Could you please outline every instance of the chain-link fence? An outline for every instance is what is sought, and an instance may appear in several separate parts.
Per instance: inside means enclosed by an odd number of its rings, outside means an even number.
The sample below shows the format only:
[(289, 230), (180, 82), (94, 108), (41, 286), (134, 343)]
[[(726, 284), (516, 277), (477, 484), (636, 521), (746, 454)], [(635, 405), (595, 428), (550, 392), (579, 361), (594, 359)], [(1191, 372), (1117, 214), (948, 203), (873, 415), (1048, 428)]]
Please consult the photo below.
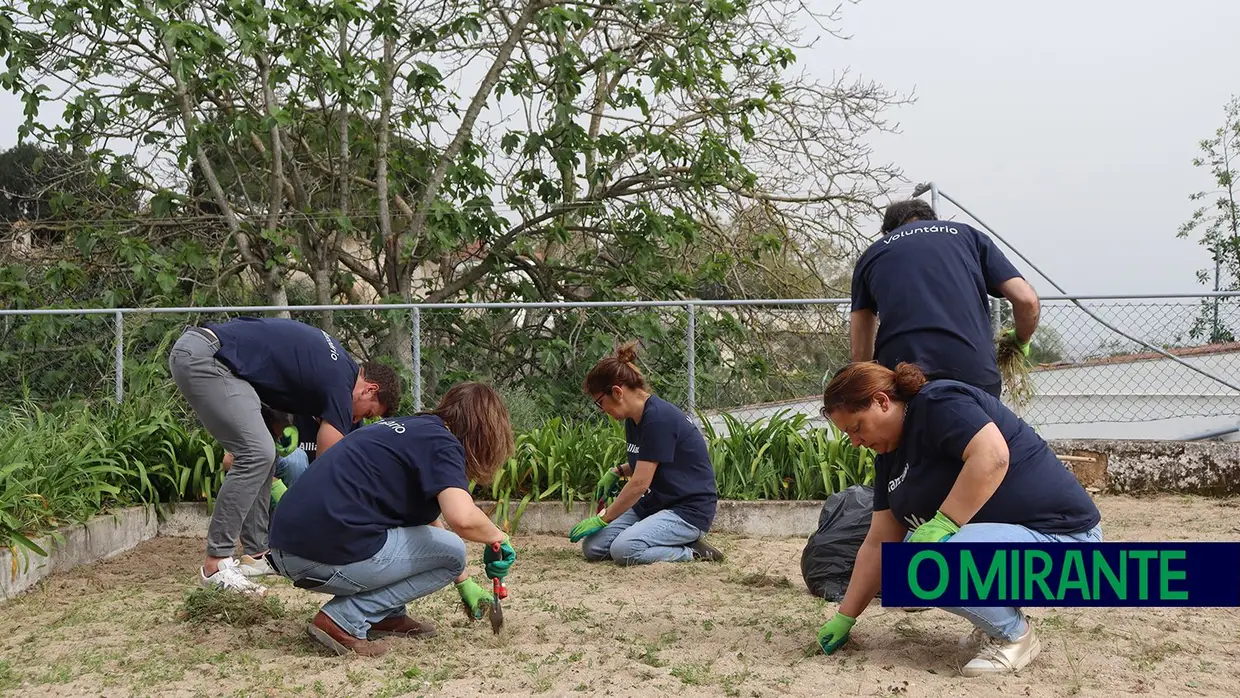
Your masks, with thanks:
[[(518, 429), (535, 426), (550, 417), (598, 417), (598, 410), (580, 388), (589, 367), (628, 338), (640, 340), (639, 363), (656, 393), (722, 427), (729, 418), (747, 422), (785, 412), (803, 414), (816, 424), (823, 376), (849, 361), (848, 301), (839, 299), (728, 302), (698, 301), (595, 304), (454, 304), (291, 308), (287, 315), (330, 331), (360, 360), (383, 359), (403, 369), (410, 385), (403, 411), (430, 407), (451, 384), (468, 379), (490, 380), (504, 391)], [(1234, 425), (1240, 393), (1225, 384), (1240, 385), (1240, 347), (1232, 333), (1240, 331), (1240, 297), (1226, 294), (1210, 297), (1081, 299), (1081, 304), (1112, 327), (1172, 354), (1178, 362), (1126, 338), (1066, 299), (1045, 299), (1032, 353), (1034, 397), (1018, 409), (1027, 420), (1051, 436), (1095, 436), (1119, 438), (1184, 438), (1225, 421)], [(25, 398), (45, 403), (65, 398), (138, 399), (148, 391), (167, 391), (166, 352), (184, 327), (245, 315), (275, 315), (274, 308), (226, 308), (218, 309), (164, 309), (0, 311), (0, 396), (5, 406)], [(1010, 309), (996, 301), (993, 310), (994, 327), (1010, 326)], [(1151, 431), (1151, 423), (1164, 425), (1164, 432)]]

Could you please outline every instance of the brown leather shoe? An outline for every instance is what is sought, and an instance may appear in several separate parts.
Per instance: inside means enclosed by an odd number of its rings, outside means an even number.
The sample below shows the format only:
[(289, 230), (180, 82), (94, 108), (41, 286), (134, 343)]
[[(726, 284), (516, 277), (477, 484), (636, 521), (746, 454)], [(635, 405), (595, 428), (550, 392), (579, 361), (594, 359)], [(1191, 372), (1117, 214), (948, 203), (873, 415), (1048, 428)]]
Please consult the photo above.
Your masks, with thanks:
[(434, 637), (437, 633), (436, 627), (431, 622), (412, 618), (406, 615), (396, 617), (392, 617), (371, 625), (370, 635), (376, 637)]
[(361, 656), (376, 657), (381, 656), (389, 650), (388, 646), (381, 642), (358, 639), (341, 628), (328, 616), (324, 612), (319, 611), (307, 628), (309, 635), (321, 644), (337, 654), (342, 656), (351, 651)]

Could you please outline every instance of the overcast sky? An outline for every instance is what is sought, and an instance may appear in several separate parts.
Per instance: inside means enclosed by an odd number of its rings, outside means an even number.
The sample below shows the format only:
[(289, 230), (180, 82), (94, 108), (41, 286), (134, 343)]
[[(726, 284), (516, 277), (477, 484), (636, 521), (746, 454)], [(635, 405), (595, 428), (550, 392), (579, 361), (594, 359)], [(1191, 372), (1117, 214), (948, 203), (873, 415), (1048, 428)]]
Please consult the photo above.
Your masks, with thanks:
[[(1190, 193), (1213, 186), (1205, 170), (1191, 166), (1200, 142), (1222, 125), (1223, 108), (1232, 93), (1240, 93), (1240, 66), (1236, 61), (1236, 33), (1240, 25), (1240, 2), (1225, 0), (1173, 3), (1142, 0), (1005, 2), (974, 0), (874, 0), (843, 6), (840, 28), (850, 40), (825, 39), (801, 61), (827, 76), (843, 65), (900, 92), (916, 91), (916, 103), (889, 112), (903, 133), (874, 139), (877, 156), (900, 165), (912, 182), (934, 179), (942, 189), (990, 225), (1070, 293), (1172, 293), (1198, 290), (1195, 270), (1212, 265), (1207, 252), (1193, 240), (1175, 238), (1176, 229), (1193, 211)], [(1024, 261), (1012, 259), (1043, 295), (1057, 293), (1032, 274)], [(939, 215), (968, 219), (950, 207)]]

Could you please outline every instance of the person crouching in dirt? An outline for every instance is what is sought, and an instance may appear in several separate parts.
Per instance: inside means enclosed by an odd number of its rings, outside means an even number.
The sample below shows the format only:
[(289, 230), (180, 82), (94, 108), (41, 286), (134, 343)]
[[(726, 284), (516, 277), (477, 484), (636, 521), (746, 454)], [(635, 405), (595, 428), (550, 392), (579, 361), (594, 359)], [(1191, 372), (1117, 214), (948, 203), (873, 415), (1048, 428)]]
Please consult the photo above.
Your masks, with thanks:
[[(463, 383), (450, 388), (434, 411), (407, 417), (387, 418), (358, 430), (318, 457), (299, 483), (287, 492), (272, 518), (269, 560), (278, 573), (292, 580), (295, 586), (332, 596), (307, 627), (312, 638), (339, 654), (383, 655), (389, 647), (369, 638), (391, 636), (429, 636), (436, 633), (432, 623), (408, 617), (405, 605), (453, 582), (470, 617), (482, 618), (493, 597), (465, 573), (466, 555), (465, 540), (486, 544), (483, 556), (487, 577), (504, 579), (516, 557), (508, 538), (474, 503), (469, 491), (469, 482), (490, 483), (495, 472), (515, 451), (508, 410), (494, 389), (479, 383)], [(441, 513), (451, 532), (438, 521)], [(499, 542), (498, 553), (490, 546)]]
[(718, 497), (715, 476), (703, 434), (678, 407), (650, 393), (636, 364), (635, 340), (597, 363), (587, 375), (583, 389), (610, 418), (625, 422), (628, 462), (605, 473), (598, 486), (599, 500), (624, 476), (631, 478), (608, 507), (576, 525), (569, 534), (572, 542), (581, 541), (584, 556), (591, 561), (610, 559), (625, 565), (701, 560), (722, 561), (723, 554), (703, 540), (715, 517)]
[[(836, 614), (818, 630), (817, 640), (828, 655), (845, 643), (858, 616), (864, 611), (881, 587), (881, 543), (900, 541), (942, 543), (1092, 543), (1101, 541), (1100, 513), (1084, 488), (1032, 428), (993, 396), (976, 387), (952, 380), (927, 381), (918, 365), (900, 362), (894, 370), (870, 362), (848, 364), (824, 389), (822, 413), (855, 444), (876, 450), (873, 514), (870, 530), (858, 551), (848, 588)], [(1020, 607), (943, 608), (972, 622), (976, 628), (958, 644), (977, 652), (961, 671), (965, 677), (1016, 672), (1038, 656), (1041, 642)]]

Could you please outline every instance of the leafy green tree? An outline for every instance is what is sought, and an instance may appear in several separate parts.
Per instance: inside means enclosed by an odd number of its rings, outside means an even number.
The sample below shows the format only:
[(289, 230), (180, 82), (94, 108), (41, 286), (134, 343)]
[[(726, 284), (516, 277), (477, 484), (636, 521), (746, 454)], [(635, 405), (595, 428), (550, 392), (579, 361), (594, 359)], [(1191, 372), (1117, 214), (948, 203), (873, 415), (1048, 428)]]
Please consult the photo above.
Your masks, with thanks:
[[(608, 300), (693, 297), (703, 285), (727, 280), (737, 256), (697, 265), (703, 254), (733, 246), (732, 227), (755, 207), (796, 237), (803, 254), (830, 240), (848, 243), (897, 172), (871, 160), (865, 136), (886, 128), (881, 112), (902, 99), (873, 83), (843, 75), (828, 83), (812, 80), (795, 66), (800, 28), (816, 20), (829, 29), (836, 16), (814, 16), (797, 0), (726, 0), (594, 3), (564, 0), (361, 2), (342, 0), (136, 2), (132, 0), (41, 0), (0, 9), (0, 51), (9, 63), (0, 85), (20, 95), (27, 109), (21, 136), (96, 154), (101, 163), (129, 166), (142, 206), (111, 218), (201, 226), (215, 235), (191, 277), (208, 267), (220, 295), (237, 285), (257, 288), (267, 302), (284, 305), (306, 279), (315, 301)], [(579, 388), (579, 367), (547, 377), (548, 363), (594, 355), (630, 335), (667, 348), (667, 371), (674, 370), (684, 319), (657, 325), (649, 314), (587, 315), (573, 323), (554, 313), (427, 313), (422, 333), (431, 388), (460, 375), (488, 375), (545, 386), (549, 402)], [(408, 315), (385, 313), (335, 318), (357, 346), (409, 364)], [(148, 227), (116, 226), (108, 233), (141, 250), (151, 245)], [(735, 318), (703, 318), (701, 356), (710, 357), (709, 333), (737, 325)], [(794, 237), (761, 242), (771, 259)], [(59, 107), (59, 123), (43, 120), (44, 110)]]

